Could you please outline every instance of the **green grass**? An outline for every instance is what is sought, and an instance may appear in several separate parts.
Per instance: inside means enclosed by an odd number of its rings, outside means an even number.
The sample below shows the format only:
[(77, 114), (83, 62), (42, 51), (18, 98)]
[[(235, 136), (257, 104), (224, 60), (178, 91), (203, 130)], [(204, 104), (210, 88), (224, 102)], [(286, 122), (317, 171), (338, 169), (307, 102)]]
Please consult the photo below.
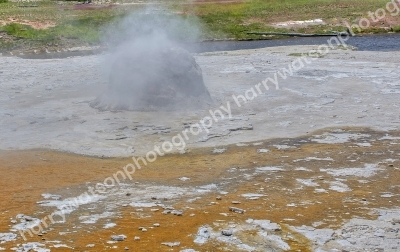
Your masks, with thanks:
[[(94, 26), (87, 25), (87, 23), (92, 23), (87, 20), (75, 20), (68, 22), (64, 23), (57, 26), (42, 30), (33, 29), (31, 26), (14, 23), (9, 24), (2, 27), (0, 29), (15, 37), (29, 40), (44, 41), (48, 42), (55, 41), (61, 38), (72, 39), (78, 39), (84, 42), (94, 44), (100, 42), (99, 33), (97, 30), (92, 28)], [(90, 20), (94, 23), (96, 21)]]
[(291, 53), (289, 54), (288, 55), (288, 56), (299, 57), (306, 56), (306, 54), (302, 53)]
[(288, 54), (288, 56), (297, 57), (305, 57), (318, 58), (322, 58), (326, 55), (320, 53), (316, 53), (318, 52), (312, 54), (302, 53), (292, 53)]
[[(0, 31), (5, 31), (9, 35), (22, 39), (26, 45), (35, 45), (35, 47), (41, 44), (45, 46), (50, 45), (55, 45), (64, 43), (66, 47), (73, 45), (67, 44), (72, 40), (75, 45), (84, 44), (99, 44), (101, 37), (101, 28), (116, 19), (121, 17), (121, 14), (108, 9), (91, 11), (83, 10), (72, 10), (73, 3), (66, 3), (63, 10), (53, 2), (46, 1), (38, 3), (40, 7), (32, 8), (21, 8), (15, 3), (8, 3), (4, 4), (5, 8), (0, 10), (0, 19), (5, 20), (11, 17), (18, 21), (0, 27)], [(40, 22), (52, 22), (56, 26), (45, 29), (35, 29), (28, 25), (19, 24), (18, 20), (24, 20)], [(0, 50), (10, 49), (9, 43), (4, 43), (0, 45)], [(21, 43), (20, 39), (17, 43)]]
[[(230, 37), (238, 39), (250, 39), (260, 37), (244, 34), (248, 31), (283, 31), (271, 27), (271, 23), (293, 20), (303, 20), (321, 18), (329, 23), (337, 23), (343, 19), (353, 22), (359, 18), (367, 15), (367, 11), (373, 11), (384, 6), (388, 0), (298, 0), (294, 1), (290, 0), (250, 0), (245, 2), (236, 4), (222, 4), (218, 5), (212, 4), (204, 4), (193, 7), (184, 7), (183, 11), (200, 17), (207, 25), (212, 36), (226, 37)], [(347, 28), (343, 26), (335, 27), (324, 27), (319, 26), (293, 30), (297, 32), (310, 32), (327, 33), (334, 28), (334, 30), (343, 31)]]
[(393, 32), (400, 32), (400, 26), (395, 26), (392, 28)]
[[(199, 4), (188, 4), (182, 0), (173, 1), (167, 0), (159, 0), (158, 4), (163, 4), (165, 8), (181, 13), (179, 17), (185, 20), (190, 24), (200, 24), (201, 28), (200, 39), (235, 39), (242, 40), (271, 38), (263, 36), (247, 34), (247, 32), (292, 32), (315, 33), (328, 33), (332, 31), (343, 31), (347, 28), (339, 24), (344, 20), (352, 23), (363, 17), (367, 17), (367, 12), (384, 7), (388, 0), (257, 0), (246, 0), (242, 2), (225, 4), (205, 3)], [(90, 10), (73, 10), (74, 2), (63, 1), (61, 6), (57, 1), (45, 0), (38, 3), (38, 8), (21, 8), (21, 3), (11, 2), (2, 3), (0, 7), (0, 20), (7, 20), (11, 17), (17, 20), (4, 26), (0, 26), (0, 31), (4, 31), (17, 38), (37, 44), (56, 44), (73, 42), (77, 44), (98, 44), (101, 40), (103, 27), (144, 6), (130, 5), (119, 6), (110, 9)], [(321, 18), (329, 24), (302, 28), (285, 29), (272, 27), (273, 23), (291, 20), (305, 20)], [(19, 20), (29, 20), (37, 22), (51, 22), (56, 25), (47, 29), (38, 30), (26, 25), (17, 24)], [(182, 38), (197, 38), (189, 27), (176, 27)], [(363, 33), (377, 33), (386, 32), (382, 27), (365, 29)], [(400, 17), (396, 17), (399, 25), (391, 29), (396, 32), (400, 32)], [(9, 44), (3, 42), (0, 46), (0, 50), (6, 48), (10, 48)]]

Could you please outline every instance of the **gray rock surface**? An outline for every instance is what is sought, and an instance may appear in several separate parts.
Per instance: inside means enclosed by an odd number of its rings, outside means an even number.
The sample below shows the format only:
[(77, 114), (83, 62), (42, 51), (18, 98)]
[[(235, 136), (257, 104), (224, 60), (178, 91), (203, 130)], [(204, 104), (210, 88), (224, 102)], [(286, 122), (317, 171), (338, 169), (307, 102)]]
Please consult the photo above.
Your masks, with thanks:
[[(270, 89), (238, 108), (231, 95), (244, 95), (247, 90), (266, 78), (274, 78), (274, 74), (298, 58), (287, 55), (291, 53), (302, 53), (317, 48), (313, 46), (295, 46), (224, 52), (207, 53), (194, 56), (202, 70), (204, 82), (216, 105), (211, 110), (221, 109), (225, 117), (201, 132), (196, 136), (189, 135), (186, 148), (211, 147), (270, 138), (295, 137), (324, 127), (365, 126), (380, 130), (399, 129), (400, 121), (396, 108), (400, 106), (400, 77), (398, 60), (400, 52), (370, 52), (343, 50), (334, 50), (323, 58), (317, 59), (284, 80), (278, 76), (280, 89), (276, 91), (273, 84), (269, 82)], [(208, 110), (175, 112), (155, 111), (148, 112), (130, 111), (111, 112), (95, 109), (88, 104), (108, 89), (109, 75), (101, 66), (108, 57), (102, 54), (92, 56), (37, 60), (8, 57), (0, 57), (1, 80), (0, 95), (0, 149), (20, 149), (45, 148), (82, 154), (100, 156), (123, 156), (142, 155), (176, 135), (210, 114)], [(229, 101), (232, 112), (232, 119), (219, 106), (227, 107)], [(336, 136), (331, 139), (319, 139), (319, 141), (335, 142)], [(52, 89), (46, 90), (49, 85)]]
[(124, 235), (112, 235), (111, 238), (111, 240), (116, 241), (124, 241), (127, 237)]
[(125, 110), (148, 111), (194, 109), (194, 110), (204, 108), (210, 105), (211, 98), (203, 82), (202, 71), (192, 55), (183, 49), (177, 48), (162, 47), (160, 48), (151, 48), (148, 50), (125, 51), (116, 55), (111, 70), (108, 89), (90, 105), (101, 110)]
[(396, 220), (400, 214), (400, 209), (380, 209), (376, 211), (380, 214), (377, 220), (370, 220), (358, 218), (351, 219), (338, 230), (326, 229), (318, 229), (304, 226), (300, 227), (292, 227), (292, 229), (304, 235), (313, 242), (315, 251), (323, 252), (324, 251), (353, 251), (357, 252), (366, 251), (386, 251), (395, 252), (400, 250), (400, 223), (397, 223)]

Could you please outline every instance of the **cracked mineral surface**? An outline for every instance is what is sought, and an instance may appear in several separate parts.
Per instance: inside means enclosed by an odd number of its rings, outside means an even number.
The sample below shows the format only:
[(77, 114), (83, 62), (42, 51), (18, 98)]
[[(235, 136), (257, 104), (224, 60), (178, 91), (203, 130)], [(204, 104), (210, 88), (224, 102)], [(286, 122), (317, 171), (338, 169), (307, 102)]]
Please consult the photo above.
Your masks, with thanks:
[[(311, 63), (279, 81), (279, 89), (269, 82), (269, 90), (238, 105), (232, 95), (246, 95), (246, 91), (300, 58), (289, 55), (306, 52), (316, 47), (302, 46), (197, 54), (195, 58), (203, 71), (204, 83), (215, 103), (213, 111), (220, 109), (222, 115), (216, 114), (218, 120), (204, 127), (199, 134), (190, 136), (182, 150), (177, 149), (137, 168), (130, 178), (119, 173), (134, 157), (138, 158), (197, 123), (206, 116), (212, 117), (208, 109), (178, 112), (100, 111), (89, 105), (106, 85), (99, 66), (104, 56), (99, 55), (61, 59), (34, 60), (0, 57), (1, 80), (0, 91), (0, 166), (2, 191), (0, 205), (0, 251), (97, 251), (104, 250), (163, 251), (400, 251), (400, 118), (398, 113), (400, 89), (399, 52), (364, 52), (336, 49), (321, 58), (309, 59)], [(48, 220), (52, 213), (55, 221)]]

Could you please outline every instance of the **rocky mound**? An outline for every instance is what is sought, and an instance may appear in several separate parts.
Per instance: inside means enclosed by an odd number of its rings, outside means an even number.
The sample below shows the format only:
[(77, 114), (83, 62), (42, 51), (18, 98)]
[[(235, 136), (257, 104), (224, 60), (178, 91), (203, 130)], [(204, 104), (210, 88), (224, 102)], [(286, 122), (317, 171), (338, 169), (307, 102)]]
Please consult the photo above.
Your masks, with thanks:
[(207, 89), (204, 84), (201, 69), (191, 54), (180, 48), (161, 47), (156, 50), (136, 50), (131, 52), (121, 53), (116, 57), (112, 66), (108, 90), (91, 103), (92, 107), (102, 110), (134, 110), (141, 111), (164, 110), (197, 109), (207, 107), (211, 102), (211, 98)]

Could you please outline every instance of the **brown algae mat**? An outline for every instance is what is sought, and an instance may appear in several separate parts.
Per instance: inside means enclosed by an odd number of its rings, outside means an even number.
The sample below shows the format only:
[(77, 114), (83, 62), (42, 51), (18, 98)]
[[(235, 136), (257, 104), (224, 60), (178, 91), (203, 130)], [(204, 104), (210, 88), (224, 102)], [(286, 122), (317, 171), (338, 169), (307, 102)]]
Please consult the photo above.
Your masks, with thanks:
[[(66, 223), (54, 223), (43, 229), (43, 234), (30, 236), (26, 233), (26, 242), (16, 231), (17, 237), (0, 245), (4, 249), (20, 248), (22, 244), (38, 244), (55, 251), (69, 251), (73, 248), (77, 251), (131, 250), (136, 251), (178, 251), (189, 248), (199, 251), (246, 251), (245, 247), (220, 239), (209, 238), (202, 242), (195, 242), (200, 227), (206, 226), (218, 231), (228, 228), (235, 230), (252, 220), (268, 220), (279, 225), (268, 233), (279, 238), (289, 246), (289, 251), (313, 251), (314, 245), (312, 241), (292, 228), (304, 225), (334, 229), (339, 228), (351, 218), (377, 219), (376, 209), (400, 207), (400, 131), (383, 132), (360, 128), (322, 129), (311, 134), (292, 139), (276, 139), (212, 148), (194, 149), (184, 154), (167, 155), (134, 172), (133, 179), (124, 181), (123, 187), (117, 188), (107, 197), (97, 202), (82, 205), (66, 216)], [(43, 150), (27, 150), (23, 151), (1, 151), (0, 156), (1, 186), (2, 190), (0, 205), (0, 233), (9, 233), (17, 221), (16, 215), (23, 214), (40, 219), (54, 211), (54, 207), (41, 204), (45, 193), (59, 195), (62, 199), (79, 195), (86, 191), (89, 184), (100, 182), (124, 167), (132, 159), (120, 158), (104, 159)], [(272, 251), (286, 250), (279, 243), (262, 240), (256, 231), (244, 228), (234, 234), (244, 244), (250, 244), (257, 252), (268, 248)], [(123, 241), (111, 241), (111, 235), (126, 235)], [(229, 207), (236, 207), (246, 212), (240, 213), (229, 211)], [(178, 214), (165, 212), (168, 207), (180, 210)], [(162, 193), (157, 193), (158, 187), (163, 187)], [(177, 192), (174, 197), (169, 197), (168, 190), (173, 194)], [(140, 192), (143, 198), (135, 198)], [(94, 221), (87, 221), (95, 216)]]

